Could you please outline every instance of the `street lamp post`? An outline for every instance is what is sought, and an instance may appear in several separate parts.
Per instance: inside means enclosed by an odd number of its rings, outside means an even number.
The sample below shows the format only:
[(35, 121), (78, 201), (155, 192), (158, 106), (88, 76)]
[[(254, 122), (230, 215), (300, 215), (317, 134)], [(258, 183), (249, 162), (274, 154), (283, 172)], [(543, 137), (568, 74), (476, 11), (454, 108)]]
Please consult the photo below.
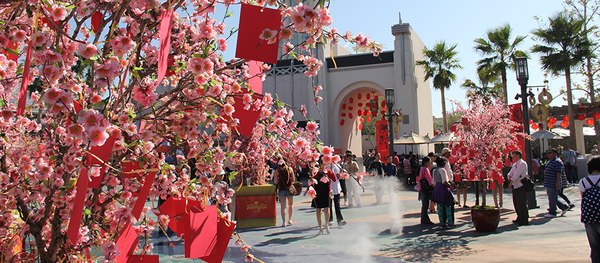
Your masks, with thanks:
[[(528, 72), (527, 58), (523, 57), (518, 57), (520, 58), (515, 58), (515, 64), (517, 79), (519, 84), (521, 88), (521, 93), (517, 96), (520, 96), (522, 101), (523, 125), (525, 134), (530, 135), (529, 118), (528, 98), (530, 95), (527, 89), (528, 77), (529, 79)], [(533, 176), (532, 167), (532, 154), (530, 141), (527, 139), (524, 140), (525, 146), (525, 155), (528, 168), (528, 172), (529, 176)], [(527, 200), (529, 210), (530, 209), (538, 208), (535, 194), (535, 190), (529, 192)]]
[(393, 137), (393, 124), (392, 113), (392, 109), (395, 103), (395, 100), (394, 89), (386, 89), (385, 91), (385, 95), (387, 110), (388, 123), (389, 149), (389, 156), (393, 156), (394, 152)]

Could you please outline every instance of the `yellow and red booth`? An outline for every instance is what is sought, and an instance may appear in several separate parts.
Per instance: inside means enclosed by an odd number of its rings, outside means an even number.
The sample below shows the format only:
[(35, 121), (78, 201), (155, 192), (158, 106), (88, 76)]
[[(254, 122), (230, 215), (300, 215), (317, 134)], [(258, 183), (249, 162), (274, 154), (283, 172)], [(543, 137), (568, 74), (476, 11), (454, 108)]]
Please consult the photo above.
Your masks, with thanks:
[(267, 227), (276, 225), (276, 189), (275, 185), (269, 184), (264, 185), (244, 186), (237, 191), (234, 198), (235, 210), (234, 216), (237, 223), (237, 227), (240, 228)]

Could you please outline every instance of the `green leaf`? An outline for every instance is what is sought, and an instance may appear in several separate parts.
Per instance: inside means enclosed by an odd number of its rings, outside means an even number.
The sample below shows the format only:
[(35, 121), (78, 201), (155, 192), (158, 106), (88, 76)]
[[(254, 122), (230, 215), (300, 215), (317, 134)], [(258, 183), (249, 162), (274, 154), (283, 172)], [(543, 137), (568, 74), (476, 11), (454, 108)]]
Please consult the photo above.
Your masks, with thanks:
[(162, 163), (161, 170), (172, 170), (172, 169), (171, 165), (170, 165), (166, 163), (164, 163), (163, 165)]
[(298, 58), (296, 53), (292, 51), (289, 53), (290, 56), (297, 60)]
[(5, 51), (8, 53), (18, 56), (19, 54), (19, 52), (17, 50), (9, 48), (5, 48)]
[(239, 172), (237, 171), (233, 171), (231, 172), (230, 172), (228, 176), (229, 182), (233, 182), (235, 179), (235, 178)]
[(4, 99), (0, 99), (0, 107), (5, 107), (6, 105), (5, 100)]
[(91, 210), (89, 208), (85, 208), (84, 210), (84, 214), (87, 215), (91, 215)]

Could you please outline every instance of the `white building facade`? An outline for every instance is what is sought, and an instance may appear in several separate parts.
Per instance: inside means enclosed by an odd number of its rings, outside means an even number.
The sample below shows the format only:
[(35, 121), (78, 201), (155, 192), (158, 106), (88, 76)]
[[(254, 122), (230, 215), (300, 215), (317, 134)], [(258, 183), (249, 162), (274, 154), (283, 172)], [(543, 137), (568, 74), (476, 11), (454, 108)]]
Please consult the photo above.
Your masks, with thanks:
[[(301, 62), (290, 59), (279, 61), (268, 74), (263, 84), (263, 92), (274, 94), (282, 101), (297, 109), (304, 104), (308, 111), (307, 117), (320, 123), (321, 138), (325, 143), (343, 151), (349, 150), (358, 156), (365, 150), (375, 147), (363, 141), (360, 119), (366, 120), (365, 111), (369, 111), (370, 100), (377, 98), (380, 103), (384, 98), (385, 89), (394, 89), (395, 101), (394, 110), (400, 110), (404, 117), (394, 136), (412, 132), (422, 135), (433, 135), (432, 101), (429, 83), (424, 80), (424, 69), (415, 66), (416, 61), (424, 59), (422, 52), (425, 46), (419, 37), (409, 24), (400, 22), (390, 28), (395, 39), (394, 50), (382, 52), (379, 57), (374, 57), (372, 53), (352, 54), (338, 47), (320, 44), (315, 51), (317, 57), (322, 60), (323, 65), (317, 77), (309, 78), (303, 74), (305, 67)], [(321, 85), (324, 89), (318, 94), (324, 98), (317, 106), (314, 102), (313, 85)], [(427, 146), (408, 147), (422, 154), (426, 154)], [(396, 146), (395, 150), (399, 153), (405, 152), (405, 146)], [(297, 116), (297, 120), (303, 120), (301, 116)], [(330, 52), (335, 54), (332, 59)]]

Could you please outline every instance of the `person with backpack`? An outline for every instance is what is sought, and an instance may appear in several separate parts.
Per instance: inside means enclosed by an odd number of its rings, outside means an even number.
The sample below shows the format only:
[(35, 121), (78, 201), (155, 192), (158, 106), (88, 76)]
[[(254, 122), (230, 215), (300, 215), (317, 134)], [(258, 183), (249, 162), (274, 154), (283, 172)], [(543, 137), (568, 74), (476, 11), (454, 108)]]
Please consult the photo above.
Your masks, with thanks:
[(579, 188), (582, 197), (581, 204), (581, 222), (585, 224), (585, 228), (588, 240), (591, 250), (591, 258), (593, 263), (600, 263), (600, 183), (600, 157), (593, 157), (587, 164), (588, 175), (579, 181)]

